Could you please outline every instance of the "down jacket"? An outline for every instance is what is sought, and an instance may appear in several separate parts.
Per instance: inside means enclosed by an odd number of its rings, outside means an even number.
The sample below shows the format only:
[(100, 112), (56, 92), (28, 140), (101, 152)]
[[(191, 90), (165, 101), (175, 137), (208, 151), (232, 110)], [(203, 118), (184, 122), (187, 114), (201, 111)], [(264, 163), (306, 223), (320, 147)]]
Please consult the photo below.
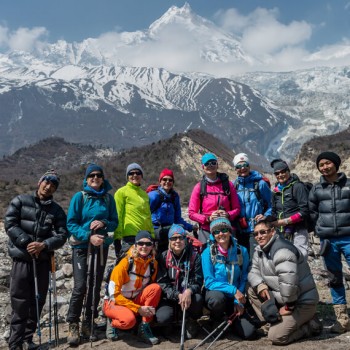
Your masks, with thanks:
[(44, 242), (47, 247), (39, 255), (38, 260), (49, 260), (50, 256), (49, 252), (59, 248), (63, 246), (66, 240), (68, 235), (66, 227), (66, 215), (62, 208), (51, 198), (45, 201), (41, 201), (35, 192), (33, 195), (25, 194), (19, 195), (12, 199), (7, 210), (5, 217), (5, 229), (9, 238), (8, 245), (9, 257), (32, 262), (32, 258), (26, 249), (29, 243), (35, 241)]
[(321, 238), (335, 238), (341, 236), (350, 236), (350, 181), (344, 173), (338, 173), (338, 180), (333, 183), (328, 183), (322, 175), (320, 179), (320, 183), (315, 184), (311, 190), (309, 196), (309, 207), (311, 220), (316, 224), (315, 229), (316, 234)]
[(262, 290), (261, 285), (267, 285), (270, 292), (274, 295), (275, 299), (280, 306), (285, 305), (292, 306), (296, 304), (317, 304), (319, 299), (315, 283), (308, 264), (304, 257), (292, 243), (282, 238), (276, 233), (267, 244), (262, 249), (259, 245), (255, 249), (251, 269), (248, 275), (249, 284), (258, 292)]

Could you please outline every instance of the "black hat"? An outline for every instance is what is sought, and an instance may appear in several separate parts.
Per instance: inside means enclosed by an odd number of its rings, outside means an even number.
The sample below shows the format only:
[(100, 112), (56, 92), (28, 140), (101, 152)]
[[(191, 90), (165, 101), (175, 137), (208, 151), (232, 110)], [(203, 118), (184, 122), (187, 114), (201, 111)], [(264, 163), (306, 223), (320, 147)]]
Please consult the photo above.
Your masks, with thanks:
[(270, 164), (271, 166), (274, 170), (274, 172), (279, 171), (285, 170), (289, 170), (289, 167), (287, 163), (281, 159), (274, 159)]
[(319, 164), (320, 160), (325, 159), (330, 160), (335, 165), (336, 169), (337, 172), (340, 166), (341, 162), (341, 161), (340, 157), (335, 153), (330, 151), (325, 151), (327, 152), (322, 152), (317, 158), (316, 163), (318, 170), (319, 168)]
[(139, 241), (144, 238), (146, 238), (152, 241), (153, 241), (153, 239), (150, 233), (151, 232), (149, 232), (145, 230), (140, 230), (135, 237), (135, 243)]

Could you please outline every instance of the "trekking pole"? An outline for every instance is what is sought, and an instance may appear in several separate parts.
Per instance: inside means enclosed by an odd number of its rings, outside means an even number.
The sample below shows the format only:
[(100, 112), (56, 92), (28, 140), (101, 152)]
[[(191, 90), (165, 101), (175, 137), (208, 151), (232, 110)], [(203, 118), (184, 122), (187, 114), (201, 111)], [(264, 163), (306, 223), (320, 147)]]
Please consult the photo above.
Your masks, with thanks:
[(54, 322), (54, 327), (55, 343), (55, 347), (58, 347), (59, 342), (59, 338), (58, 311), (57, 293), (56, 280), (56, 268), (54, 251), (51, 255), (51, 277), (52, 281), (53, 299)]
[(92, 347), (93, 336), (94, 328), (94, 319), (95, 303), (96, 295), (95, 297), (96, 292), (97, 272), (97, 259), (98, 261), (97, 247), (94, 247), (94, 258), (93, 285), (93, 290), (91, 308), (91, 315), (90, 342), (90, 347)]
[(39, 340), (39, 345), (41, 348), (41, 336), (40, 319), (39, 302), (39, 298), (38, 283), (37, 268), (35, 256), (32, 256), (33, 267), (34, 281), (35, 294), (36, 304), (37, 325), (37, 333)]
[(50, 349), (52, 345), (52, 273), (50, 270), (49, 275), (49, 312), (49, 339), (48, 343)]
[[(184, 350), (185, 332), (185, 326), (186, 318), (185, 320), (186, 314), (186, 310), (185, 308), (183, 309), (181, 333), (180, 350)], [(188, 286), (189, 270), (189, 261), (185, 261), (184, 266), (185, 275), (184, 280), (184, 287), (183, 291), (185, 292)]]
[(83, 302), (83, 321), (85, 320), (86, 312), (87, 301), (90, 288), (90, 279), (91, 271), (92, 255), (92, 251), (91, 253), (92, 246), (90, 242), (89, 242), (87, 254), (87, 262), (86, 260), (87, 268), (87, 276), (86, 289)]

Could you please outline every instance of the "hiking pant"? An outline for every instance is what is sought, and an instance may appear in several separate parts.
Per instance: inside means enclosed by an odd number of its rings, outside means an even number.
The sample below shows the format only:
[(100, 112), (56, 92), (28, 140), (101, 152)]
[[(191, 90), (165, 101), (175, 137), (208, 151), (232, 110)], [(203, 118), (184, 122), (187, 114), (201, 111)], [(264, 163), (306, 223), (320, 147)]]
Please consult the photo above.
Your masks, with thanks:
[[(234, 311), (234, 298), (229, 298), (223, 293), (219, 291), (209, 291), (207, 290), (205, 294), (205, 302), (207, 307), (210, 311), (210, 315), (211, 319), (215, 321), (220, 323), (224, 320), (224, 316), (231, 316)], [(232, 324), (232, 329), (233, 333), (243, 339), (252, 339), (256, 338), (256, 327), (249, 321), (249, 317), (246, 312), (241, 316), (235, 318)]]
[(199, 228), (198, 233), (198, 238), (203, 244), (203, 251), (207, 245), (208, 240), (209, 242), (210, 231), (205, 230), (201, 228)]
[(254, 237), (252, 232), (239, 232), (239, 230), (236, 234), (237, 241), (239, 245), (244, 246), (247, 250), (249, 254), (250, 260), (252, 260), (255, 248), (257, 245), (257, 243)]
[(121, 245), (120, 254), (125, 253), (127, 253), (129, 249), (135, 242), (135, 237), (137, 236), (124, 236), (121, 241)]
[[(161, 325), (166, 325), (171, 322), (179, 320), (182, 316), (181, 308), (177, 301), (163, 299), (160, 303), (156, 313), (157, 324), (158, 323)], [(189, 307), (186, 311), (186, 316), (190, 317), (191, 319), (195, 320), (199, 319), (202, 315), (203, 307), (203, 298), (201, 294), (191, 294), (191, 303)]]
[[(22, 345), (24, 341), (31, 341), (36, 330), (38, 321), (37, 318), (36, 299), (33, 268), (33, 262), (24, 261), (17, 259), (13, 259), (13, 263), (10, 278), (10, 295), (12, 310), (12, 314), (10, 324), (10, 335), (8, 343), (10, 349)], [(45, 303), (48, 288), (49, 280), (50, 263), (47, 261), (39, 261), (35, 260), (37, 273), (38, 291), (39, 316)]]
[[(346, 299), (345, 288), (343, 283), (343, 279), (342, 264), (341, 256), (342, 254), (350, 267), (350, 236), (343, 236), (345, 237), (332, 238), (328, 239), (330, 243), (330, 247), (327, 251), (323, 257), (327, 269), (331, 275), (329, 285), (333, 301), (333, 304), (347, 304)], [(323, 241), (321, 238), (321, 245)]]
[[(76, 248), (72, 248), (72, 258), (73, 272), (74, 286), (71, 297), (67, 318), (67, 323), (79, 323), (80, 318), (83, 307), (85, 294), (87, 293), (88, 267), (87, 265), (88, 249)], [(91, 255), (89, 283), (87, 298), (85, 300), (85, 317), (84, 321), (90, 322), (92, 314), (91, 305), (92, 307), (92, 302), (94, 279), (94, 262), (97, 258), (96, 284), (95, 289), (94, 319), (98, 316), (97, 308), (100, 300), (100, 293), (108, 252), (108, 247), (103, 247), (103, 254), (102, 265), (101, 262), (101, 248), (97, 247), (91, 246)]]
[[(107, 317), (111, 319), (112, 327), (120, 329), (125, 330), (133, 328), (136, 324), (136, 315), (133, 311), (128, 308), (124, 306), (116, 305), (114, 301), (110, 300), (105, 300), (103, 308), (104, 313)], [(133, 300), (134, 303), (143, 306), (152, 306), (156, 308), (160, 300), (162, 291), (160, 286), (156, 283), (152, 283), (143, 289)], [(142, 321), (148, 323), (152, 321), (153, 317), (142, 317)]]
[[(278, 345), (285, 345), (303, 338), (306, 334), (305, 330), (302, 326), (312, 319), (316, 312), (316, 304), (300, 304), (296, 305), (291, 315), (282, 316), (282, 321), (278, 323), (271, 325), (269, 329), (268, 335), (268, 339), (272, 341), (273, 344)], [(248, 296), (252, 306), (257, 316), (261, 321), (265, 321), (262, 315), (261, 310), (261, 306), (263, 302), (258, 296), (255, 292), (252, 287), (248, 287)], [(282, 305), (278, 306), (281, 307)]]

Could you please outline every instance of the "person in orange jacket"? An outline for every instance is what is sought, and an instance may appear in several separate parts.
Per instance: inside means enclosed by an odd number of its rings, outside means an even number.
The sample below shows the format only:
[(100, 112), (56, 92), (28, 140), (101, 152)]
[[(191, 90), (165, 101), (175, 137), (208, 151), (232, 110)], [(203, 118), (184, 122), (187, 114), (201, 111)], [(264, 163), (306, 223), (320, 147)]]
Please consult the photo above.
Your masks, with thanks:
[(158, 264), (155, 258), (154, 242), (150, 232), (141, 230), (135, 237), (135, 244), (131, 246), (126, 255), (114, 268), (111, 274), (108, 286), (108, 295), (105, 300), (103, 310), (108, 319), (106, 332), (107, 338), (114, 340), (118, 339), (118, 334), (117, 329), (127, 330), (133, 328), (136, 324), (138, 315), (142, 316), (142, 320), (138, 328), (138, 338), (148, 344), (154, 345), (159, 343), (159, 339), (153, 335), (149, 324), (152, 320), (155, 314), (155, 310), (161, 298), (161, 287), (155, 281), (157, 276)]

